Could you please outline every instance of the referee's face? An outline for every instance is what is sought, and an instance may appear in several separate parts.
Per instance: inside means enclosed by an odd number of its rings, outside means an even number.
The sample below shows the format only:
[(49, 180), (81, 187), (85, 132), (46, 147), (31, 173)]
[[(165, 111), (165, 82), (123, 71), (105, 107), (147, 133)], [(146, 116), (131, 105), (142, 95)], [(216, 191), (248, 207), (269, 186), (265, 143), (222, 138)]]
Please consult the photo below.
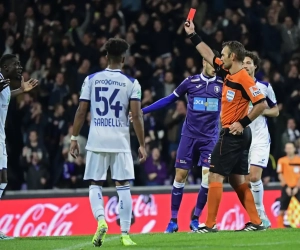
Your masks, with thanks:
[(228, 46), (225, 46), (222, 51), (221, 54), (221, 59), (223, 63), (223, 67), (228, 70), (231, 68), (232, 64), (232, 54), (229, 49)]

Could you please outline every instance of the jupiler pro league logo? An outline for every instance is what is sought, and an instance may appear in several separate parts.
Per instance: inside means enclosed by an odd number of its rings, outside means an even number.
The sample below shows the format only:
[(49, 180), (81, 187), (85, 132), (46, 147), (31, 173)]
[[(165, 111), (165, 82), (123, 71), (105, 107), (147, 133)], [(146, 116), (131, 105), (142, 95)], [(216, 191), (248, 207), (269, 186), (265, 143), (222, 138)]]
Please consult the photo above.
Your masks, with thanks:
[(233, 100), (235, 95), (235, 91), (229, 90), (227, 90), (226, 97), (228, 102), (234, 101)]

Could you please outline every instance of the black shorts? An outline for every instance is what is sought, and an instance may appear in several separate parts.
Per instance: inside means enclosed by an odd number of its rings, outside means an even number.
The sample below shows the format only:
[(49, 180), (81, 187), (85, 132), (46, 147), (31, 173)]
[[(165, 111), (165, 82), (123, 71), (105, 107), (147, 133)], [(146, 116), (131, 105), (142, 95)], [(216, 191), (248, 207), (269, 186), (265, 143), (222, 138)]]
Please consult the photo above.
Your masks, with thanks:
[(251, 131), (249, 127), (246, 127), (241, 135), (235, 135), (229, 134), (229, 128), (224, 128), (221, 130), (219, 139), (212, 153), (211, 158), (211, 163), (210, 172), (217, 173), (223, 176), (228, 176), (231, 174), (248, 175), (249, 173), (248, 155), (252, 139)]
[[(280, 201), (280, 210), (285, 211), (288, 209), (290, 202), (292, 197), (287, 195), (286, 190), (287, 186), (283, 186), (285, 187), (282, 187)], [(298, 191), (298, 192), (295, 196), (298, 200), (299, 202), (300, 200), (300, 191)]]

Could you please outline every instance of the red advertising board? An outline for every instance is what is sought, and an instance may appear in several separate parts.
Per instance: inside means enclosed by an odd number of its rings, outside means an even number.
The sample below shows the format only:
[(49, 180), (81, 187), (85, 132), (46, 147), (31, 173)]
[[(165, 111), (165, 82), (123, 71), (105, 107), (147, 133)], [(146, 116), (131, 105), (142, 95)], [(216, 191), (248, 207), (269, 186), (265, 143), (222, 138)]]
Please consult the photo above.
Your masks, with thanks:
[[(0, 230), (9, 235), (17, 237), (40, 236), (79, 235), (94, 234), (97, 224), (92, 214), (88, 197), (74, 197), (70, 198), (50, 198), (36, 199), (4, 200), (0, 201)], [(163, 232), (168, 224), (170, 217), (170, 194), (156, 194), (144, 195), (133, 195), (133, 213), (131, 233)], [(224, 192), (217, 219), (218, 226), (220, 230), (232, 230), (241, 228), (248, 220), (245, 210), (240, 204), (235, 192)], [(178, 222), (180, 231), (189, 231), (189, 222), (194, 209), (197, 193), (186, 193), (183, 198), (182, 205), (179, 212)], [(105, 214), (109, 227), (109, 234), (115, 234), (120, 232), (118, 216), (118, 200), (117, 196), (109, 197), (105, 196)], [(265, 191), (264, 202), (267, 214), (272, 223), (272, 227), (276, 227), (276, 215), (279, 209), (279, 203), (275, 201), (280, 195), (280, 191), (273, 190), (271, 191)], [(200, 219), (201, 222), (205, 221), (206, 215), (206, 208)]]

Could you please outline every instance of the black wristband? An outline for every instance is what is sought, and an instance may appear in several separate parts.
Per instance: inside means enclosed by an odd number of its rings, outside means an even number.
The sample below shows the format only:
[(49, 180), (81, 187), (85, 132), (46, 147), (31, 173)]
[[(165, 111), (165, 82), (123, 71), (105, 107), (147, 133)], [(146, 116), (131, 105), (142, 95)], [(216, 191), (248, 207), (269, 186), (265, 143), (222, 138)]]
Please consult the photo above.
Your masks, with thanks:
[(251, 125), (251, 121), (252, 122), (248, 116), (246, 116), (238, 121), (240, 122), (240, 123), (243, 127), (244, 128), (248, 126), (250, 123)]
[(195, 46), (196, 46), (202, 42), (202, 40), (200, 36), (195, 32), (191, 33), (193, 34), (188, 35), (188, 39), (189, 37), (191, 41), (194, 45)]

